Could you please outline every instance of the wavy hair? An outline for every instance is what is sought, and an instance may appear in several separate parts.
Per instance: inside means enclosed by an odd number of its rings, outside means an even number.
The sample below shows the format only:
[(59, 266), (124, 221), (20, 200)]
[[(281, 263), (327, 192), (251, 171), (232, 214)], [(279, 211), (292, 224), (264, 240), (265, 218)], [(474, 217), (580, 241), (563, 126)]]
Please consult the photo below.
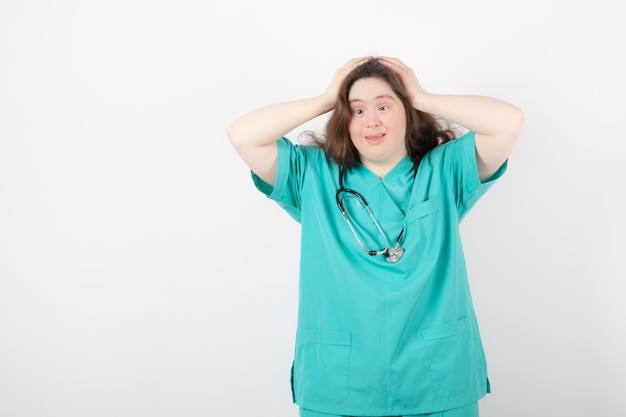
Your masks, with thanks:
[(416, 172), (421, 160), (427, 152), (439, 145), (455, 139), (456, 135), (453, 129), (432, 115), (418, 110), (412, 107), (409, 95), (399, 75), (376, 58), (372, 58), (356, 68), (346, 76), (339, 90), (334, 110), (326, 124), (323, 136), (310, 131), (304, 133), (316, 145), (323, 149), (327, 158), (336, 162), (343, 168), (350, 169), (357, 165), (360, 161), (358, 152), (350, 139), (349, 126), (352, 114), (348, 98), (349, 92), (356, 81), (363, 78), (377, 78), (387, 83), (403, 104), (406, 115), (406, 142), (407, 152), (413, 163), (413, 170)]

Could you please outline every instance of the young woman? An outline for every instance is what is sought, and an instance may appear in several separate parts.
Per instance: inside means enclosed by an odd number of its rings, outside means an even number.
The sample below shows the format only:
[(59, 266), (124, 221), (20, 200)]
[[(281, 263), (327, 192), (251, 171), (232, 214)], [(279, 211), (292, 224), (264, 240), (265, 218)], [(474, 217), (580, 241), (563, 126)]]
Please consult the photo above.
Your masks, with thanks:
[[(265, 106), (243, 116), (228, 126), (228, 137), (240, 156), (250, 168), (256, 188), (275, 201), (301, 224), (300, 294), (295, 353), (291, 377), (294, 402), (299, 405), (301, 416), (406, 416), (443, 412), (443, 416), (478, 416), (478, 400), (489, 392), (486, 363), (470, 294), (458, 224), (471, 207), (505, 171), (507, 159), (515, 145), (523, 125), (523, 113), (513, 105), (491, 97), (429, 94), (422, 88), (413, 71), (394, 57), (367, 57), (353, 59), (337, 71), (326, 91), (317, 97)], [(283, 136), (304, 123), (332, 110), (323, 137), (313, 136), (310, 144), (294, 144)], [(452, 125), (462, 126), (465, 133), (456, 135)]]

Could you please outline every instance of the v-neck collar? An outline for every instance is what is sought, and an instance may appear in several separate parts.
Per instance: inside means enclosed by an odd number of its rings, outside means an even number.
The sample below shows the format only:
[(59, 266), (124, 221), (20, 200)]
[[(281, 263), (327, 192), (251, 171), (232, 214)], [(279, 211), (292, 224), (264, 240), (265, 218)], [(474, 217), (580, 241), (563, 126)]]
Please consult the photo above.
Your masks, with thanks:
[[(374, 202), (374, 195), (378, 195), (378, 202), (374, 204), (378, 213), (389, 213), (396, 212), (404, 217), (408, 211), (414, 185), (412, 168), (413, 164), (408, 154), (381, 179), (364, 165), (360, 163), (351, 171), (352, 175), (348, 174), (345, 178), (345, 187), (355, 189), (365, 197), (368, 202)], [(383, 209), (386, 205), (387, 209)]]
[(407, 174), (407, 170), (409, 173), (413, 167), (413, 163), (408, 155), (402, 158), (386, 175), (381, 178), (360, 162), (356, 167), (353, 168), (359, 175), (365, 185), (373, 185), (378, 182), (382, 182), (384, 184), (396, 180), (398, 176)]

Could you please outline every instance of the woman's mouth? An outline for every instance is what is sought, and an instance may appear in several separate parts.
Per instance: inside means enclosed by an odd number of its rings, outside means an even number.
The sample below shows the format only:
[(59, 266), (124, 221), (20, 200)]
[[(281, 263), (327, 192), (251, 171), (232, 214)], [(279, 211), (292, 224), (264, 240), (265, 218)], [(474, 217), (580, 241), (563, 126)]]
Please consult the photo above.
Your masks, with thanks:
[(384, 133), (380, 133), (380, 134), (369, 135), (365, 136), (366, 141), (370, 144), (377, 144), (381, 142), (384, 138), (385, 134)]

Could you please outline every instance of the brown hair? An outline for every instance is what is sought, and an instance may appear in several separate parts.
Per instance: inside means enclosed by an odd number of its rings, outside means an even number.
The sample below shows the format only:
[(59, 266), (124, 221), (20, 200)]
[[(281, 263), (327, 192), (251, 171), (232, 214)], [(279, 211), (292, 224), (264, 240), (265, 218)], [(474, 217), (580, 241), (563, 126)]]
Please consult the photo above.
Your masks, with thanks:
[(322, 148), (328, 158), (338, 163), (341, 167), (349, 169), (357, 165), (360, 161), (359, 155), (350, 138), (349, 129), (349, 123), (352, 116), (348, 98), (349, 92), (356, 81), (363, 78), (376, 78), (386, 82), (403, 103), (406, 114), (406, 142), (407, 152), (413, 163), (413, 168), (416, 172), (420, 162), (427, 152), (439, 145), (452, 140), (456, 137), (454, 130), (448, 126), (443, 126), (437, 118), (430, 114), (422, 112), (412, 107), (409, 95), (399, 75), (376, 58), (372, 58), (359, 66), (347, 75), (341, 86), (337, 97), (335, 109), (327, 122), (323, 137), (311, 132), (305, 132), (304, 135), (312, 139), (313, 143)]

